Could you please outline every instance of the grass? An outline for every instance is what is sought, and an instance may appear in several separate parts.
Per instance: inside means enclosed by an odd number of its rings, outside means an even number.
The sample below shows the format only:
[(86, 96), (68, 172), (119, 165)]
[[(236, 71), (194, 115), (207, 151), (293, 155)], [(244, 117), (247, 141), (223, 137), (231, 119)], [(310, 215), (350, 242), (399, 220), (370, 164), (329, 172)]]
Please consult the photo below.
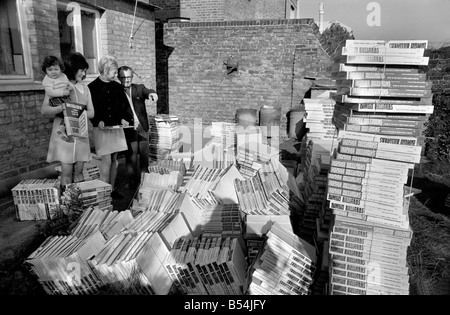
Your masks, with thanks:
[(409, 212), (410, 223), (413, 231), (413, 237), (408, 252), (408, 262), (410, 270), (410, 295), (450, 295), (450, 209), (445, 207), (445, 200), (450, 191), (450, 163), (436, 162), (430, 162), (423, 165), (419, 177), (415, 178), (412, 185), (419, 188), (423, 191), (415, 197), (412, 197)]
[(411, 273), (410, 278), (410, 282), (411, 286), (410, 290), (412, 294), (428, 295), (430, 294), (437, 295), (450, 295), (450, 220), (445, 216), (441, 214), (431, 212), (428, 208), (424, 206), (416, 199), (412, 197), (410, 209), (410, 221), (413, 231), (413, 238), (409, 248), (408, 261)]

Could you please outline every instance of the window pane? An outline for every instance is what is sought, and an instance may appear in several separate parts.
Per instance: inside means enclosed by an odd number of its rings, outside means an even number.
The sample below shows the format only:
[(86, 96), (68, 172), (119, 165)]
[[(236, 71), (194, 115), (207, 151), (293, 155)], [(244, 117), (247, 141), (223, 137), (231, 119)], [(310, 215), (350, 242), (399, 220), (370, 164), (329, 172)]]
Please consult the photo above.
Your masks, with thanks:
[(62, 3), (58, 3), (57, 9), (58, 17), (59, 34), (60, 42), (61, 57), (64, 59), (71, 53), (75, 51), (74, 29), (73, 14), (71, 14), (72, 10), (71, 8), (67, 8), (67, 4)]
[(0, 75), (24, 75), (25, 73), (24, 59), (21, 34), (17, 9), (16, 4), (16, 0), (2, 0), (0, 3)]
[(95, 62), (97, 54), (97, 45), (96, 28), (95, 24), (96, 20), (96, 16), (95, 13), (81, 10), (81, 19), (83, 42), (83, 48), (84, 52), (83, 53), (89, 64), (88, 74), (92, 74), (97, 72), (97, 67)]
[(81, 6), (77, 3), (73, 2), (68, 2), (58, 1), (58, 17), (60, 37), (60, 44), (61, 56), (64, 60), (70, 53), (77, 52), (81, 52), (85, 57), (89, 65), (88, 74), (93, 74), (97, 73), (96, 59), (98, 55), (97, 46), (97, 32), (96, 25), (97, 17), (97, 12)]

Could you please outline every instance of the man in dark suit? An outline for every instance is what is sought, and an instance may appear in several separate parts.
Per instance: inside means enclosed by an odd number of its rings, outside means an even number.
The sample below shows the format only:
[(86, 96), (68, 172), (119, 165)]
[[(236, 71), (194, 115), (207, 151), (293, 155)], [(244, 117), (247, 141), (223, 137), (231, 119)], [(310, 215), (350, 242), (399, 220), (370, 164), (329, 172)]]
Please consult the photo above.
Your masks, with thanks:
[[(134, 189), (139, 186), (141, 173), (148, 172), (149, 148), (149, 123), (145, 103), (145, 99), (150, 99), (156, 102), (158, 98), (155, 90), (146, 88), (144, 84), (132, 84), (133, 75), (134, 73), (132, 68), (128, 66), (123, 66), (118, 69), (118, 77), (123, 87), (130, 104), (134, 117), (134, 128), (125, 129), (125, 134), (127, 142), (128, 148), (125, 155), (126, 159), (129, 187)], [(139, 168), (138, 166), (139, 159)]]

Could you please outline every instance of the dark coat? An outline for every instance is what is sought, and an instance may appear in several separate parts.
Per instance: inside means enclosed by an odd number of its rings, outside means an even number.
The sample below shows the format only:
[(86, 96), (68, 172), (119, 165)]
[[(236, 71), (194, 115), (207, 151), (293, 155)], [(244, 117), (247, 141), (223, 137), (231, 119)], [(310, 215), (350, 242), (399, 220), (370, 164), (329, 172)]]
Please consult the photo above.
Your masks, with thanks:
[(88, 85), (91, 93), (92, 102), (95, 110), (95, 115), (91, 120), (93, 127), (97, 127), (99, 122), (102, 121), (108, 126), (121, 125), (121, 120), (123, 119), (129, 122), (130, 126), (134, 124), (133, 114), (129, 105), (128, 100), (124, 92), (123, 87), (120, 83), (114, 81), (107, 83), (103, 82), (100, 78), (97, 78)]
[(145, 100), (149, 98), (150, 93), (157, 93), (152, 89), (148, 89), (142, 84), (132, 84), (132, 96), (133, 106), (140, 123), (144, 131), (147, 132), (149, 131), (149, 124), (147, 110), (146, 112)]

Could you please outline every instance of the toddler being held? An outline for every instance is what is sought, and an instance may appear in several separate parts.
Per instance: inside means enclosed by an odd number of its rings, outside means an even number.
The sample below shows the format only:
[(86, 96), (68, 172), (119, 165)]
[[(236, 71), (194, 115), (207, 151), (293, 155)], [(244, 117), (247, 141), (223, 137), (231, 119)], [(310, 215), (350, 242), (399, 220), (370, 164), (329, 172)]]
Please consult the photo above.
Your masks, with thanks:
[[(42, 67), (42, 71), (47, 73), (42, 82), (46, 94), (49, 98), (49, 102), (51, 106), (56, 106), (60, 105), (65, 102), (73, 88), (66, 75), (63, 73), (64, 69), (64, 64), (58, 57), (54, 56), (47, 56), (44, 60)], [(70, 139), (66, 133), (63, 119), (57, 133), (66, 141), (70, 141)], [(63, 115), (62, 113), (59, 115)]]

